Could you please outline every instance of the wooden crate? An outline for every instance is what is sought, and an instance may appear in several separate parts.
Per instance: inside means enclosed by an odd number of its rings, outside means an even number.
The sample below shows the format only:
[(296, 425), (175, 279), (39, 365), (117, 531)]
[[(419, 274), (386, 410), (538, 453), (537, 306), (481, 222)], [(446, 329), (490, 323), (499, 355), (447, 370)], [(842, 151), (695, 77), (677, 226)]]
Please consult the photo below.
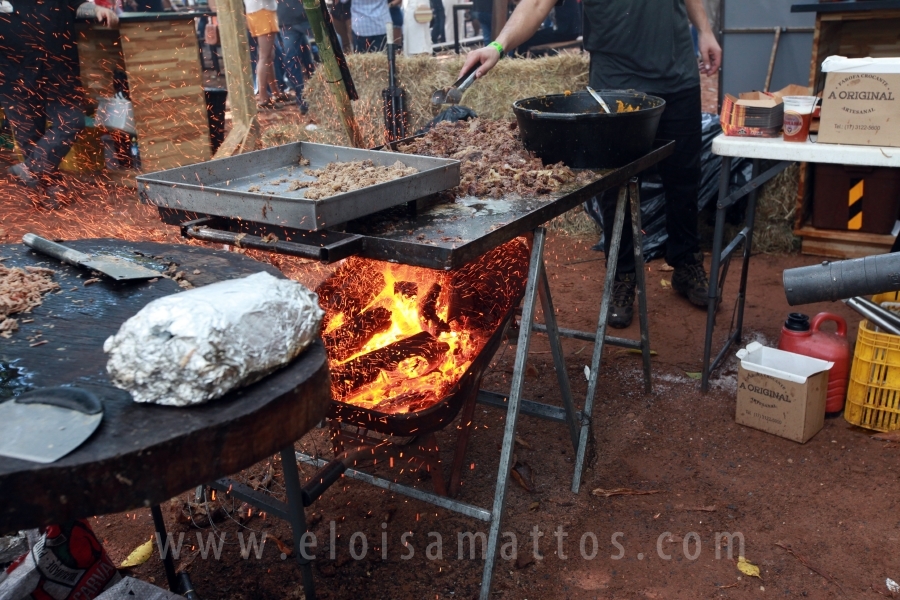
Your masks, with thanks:
[[(900, 56), (900, 10), (865, 10), (848, 12), (822, 13), (817, 14), (813, 44), (809, 83), (815, 94), (824, 90), (825, 74), (821, 72), (822, 60), (831, 55), (839, 55), (851, 58)], [(801, 163), (795, 213), (795, 234), (802, 238), (801, 253), (839, 258), (853, 258), (888, 252), (893, 242), (893, 237), (845, 231), (819, 230), (807, 224), (811, 214), (813, 183), (812, 165)]]

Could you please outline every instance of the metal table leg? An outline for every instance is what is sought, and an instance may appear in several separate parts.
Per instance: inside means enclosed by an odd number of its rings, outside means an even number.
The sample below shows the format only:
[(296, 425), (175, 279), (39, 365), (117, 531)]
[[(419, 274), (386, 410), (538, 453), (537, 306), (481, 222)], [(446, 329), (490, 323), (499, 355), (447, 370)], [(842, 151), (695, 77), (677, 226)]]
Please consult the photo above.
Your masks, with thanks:
[(710, 368), (710, 358), (712, 346), (712, 337), (719, 298), (719, 273), (725, 222), (726, 198), (728, 194), (732, 158), (724, 155), (721, 167), (717, 206), (709, 280), (707, 322), (705, 335), (701, 387), (702, 392), (708, 391)]
[(281, 451), (283, 475), (287, 494), (287, 503), (286, 507), (292, 530), (294, 550), (302, 573), (304, 595), (307, 600), (315, 600), (315, 591), (311, 561), (303, 555), (301, 542), (304, 535), (307, 531), (304, 508), (303, 495), (300, 481), (294, 447), (290, 446)]
[[(153, 519), (158, 548), (167, 547), (166, 543), (168, 536), (159, 504), (151, 507), (151, 514)], [(168, 585), (171, 592), (178, 594), (180, 593), (173, 559), (170, 552), (166, 552), (162, 559)]]
[(523, 308), (517, 348), (508, 403), (505, 426), (490, 524), (480, 596), (480, 600), (489, 600), (493, 573), (497, 557), (500, 530), (505, 509), (505, 500), (512, 461), (516, 430), (525, 377), (526, 365), (538, 292), (541, 286), (540, 276), (543, 265), (543, 250), (545, 239), (545, 229), (539, 228), (534, 231), (531, 258), (527, 283), (523, 301)]
[(635, 177), (628, 183), (628, 190), (631, 210), (633, 237), (633, 250), (635, 255), (637, 294), (641, 341), (641, 348), (645, 389), (645, 394), (652, 393), (650, 343), (649, 334), (649, 321), (647, 305), (646, 282), (646, 275), (642, 247), (642, 232), (640, 202), (640, 191), (639, 180)]
[[(791, 161), (781, 161), (760, 174), (760, 160), (753, 160), (753, 173), (750, 181), (734, 192), (728, 193), (731, 161), (730, 157), (723, 157), (723, 162), (720, 180), (719, 199), (717, 203), (716, 222), (713, 243), (712, 261), (710, 273), (709, 300), (704, 348), (701, 383), (701, 390), (707, 393), (709, 386), (709, 377), (725, 357), (730, 347), (741, 340), (749, 261), (752, 249), (752, 239), (755, 222), (755, 212), (758, 188), (790, 166)], [(720, 351), (712, 361), (712, 337), (715, 325), (716, 310), (721, 301), (723, 284), (732, 255), (741, 244), (743, 245), (742, 272), (735, 314), (734, 330), (730, 331)], [(726, 210), (746, 195), (750, 195), (745, 213), (745, 225), (731, 241), (723, 249), (723, 242)]]

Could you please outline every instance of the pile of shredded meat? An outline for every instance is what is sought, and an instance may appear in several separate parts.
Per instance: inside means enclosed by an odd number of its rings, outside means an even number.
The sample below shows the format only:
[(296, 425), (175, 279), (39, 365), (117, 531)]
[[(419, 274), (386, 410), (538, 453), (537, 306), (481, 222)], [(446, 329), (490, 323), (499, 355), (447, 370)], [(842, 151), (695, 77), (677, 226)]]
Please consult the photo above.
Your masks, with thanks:
[(576, 173), (561, 163), (545, 166), (540, 159), (526, 149), (518, 135), (516, 122), (474, 119), (470, 121), (440, 122), (424, 136), (398, 147), (400, 152), (461, 160), (461, 185), (454, 190), (457, 195), (498, 198), (513, 193), (526, 197), (550, 193), (577, 179)]
[(52, 280), (54, 270), (38, 267), (28, 266), (23, 269), (15, 267), (9, 268), (0, 264), (0, 337), (9, 338), (18, 327), (18, 321), (9, 316), (18, 313), (27, 313), (42, 303), (42, 294), (59, 289), (60, 285)]
[(361, 161), (339, 162), (333, 162), (320, 169), (306, 169), (305, 174), (318, 178), (314, 181), (306, 181), (294, 180), (289, 183), (288, 190), (292, 191), (306, 187), (304, 197), (313, 200), (326, 198), (341, 193), (348, 192), (386, 182), (417, 173), (417, 168), (409, 167), (398, 161), (389, 166), (377, 166), (369, 159)]

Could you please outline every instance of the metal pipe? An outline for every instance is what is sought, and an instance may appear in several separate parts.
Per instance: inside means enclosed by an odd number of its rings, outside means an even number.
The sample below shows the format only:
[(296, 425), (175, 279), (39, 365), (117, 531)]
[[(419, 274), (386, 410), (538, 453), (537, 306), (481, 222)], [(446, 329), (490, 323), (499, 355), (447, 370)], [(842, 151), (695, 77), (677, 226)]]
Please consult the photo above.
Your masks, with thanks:
[[(743, 27), (739, 28), (727, 28), (722, 31), (723, 34), (760, 34), (771, 33), (777, 28), (767, 27)], [(779, 30), (783, 33), (814, 33), (814, 27), (780, 27)]]
[(847, 298), (900, 290), (900, 253), (891, 253), (856, 259), (830, 262), (825, 260), (822, 264), (785, 270), (783, 274), (783, 283), (788, 304), (792, 306), (828, 300), (832, 301)]
[[(871, 322), (887, 332), (896, 335), (900, 335), (900, 328), (893, 322), (886, 319), (881, 313), (887, 311), (862, 298), (856, 297), (845, 300), (847, 305), (855, 310)], [(893, 314), (890, 318), (893, 319)]]
[(899, 315), (884, 308), (868, 299), (860, 297), (856, 297), (849, 300), (854, 300), (854, 304), (863, 306), (869, 309), (873, 313), (880, 317), (884, 321), (900, 329), (900, 315)]

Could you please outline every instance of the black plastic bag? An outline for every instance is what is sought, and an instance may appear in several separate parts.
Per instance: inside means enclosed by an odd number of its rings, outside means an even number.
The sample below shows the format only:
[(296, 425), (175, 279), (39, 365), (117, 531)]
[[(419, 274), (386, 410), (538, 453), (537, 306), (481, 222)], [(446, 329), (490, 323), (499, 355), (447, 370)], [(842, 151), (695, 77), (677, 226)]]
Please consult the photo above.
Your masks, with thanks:
[(453, 105), (443, 110), (422, 128), (416, 132), (416, 135), (422, 134), (428, 132), (438, 123), (444, 121), (454, 122), (477, 118), (475, 111), (468, 107), (460, 105)]
[[(665, 255), (665, 246), (668, 236), (665, 224), (665, 196), (660, 178), (656, 169), (650, 169), (642, 176), (640, 185), (643, 238), (643, 252), (646, 261)], [(717, 198), (722, 161), (722, 157), (712, 153), (712, 140), (722, 133), (718, 115), (702, 113), (702, 141), (700, 162), (701, 172), (698, 193), (698, 213)], [(733, 159), (731, 165), (730, 190), (735, 190), (748, 182), (752, 175), (752, 163), (748, 158)], [(598, 197), (596, 197), (585, 203), (584, 208), (602, 229), (603, 223)], [(601, 233), (600, 241), (592, 248), (598, 251), (603, 251), (604, 238)], [(731, 211), (742, 216), (743, 210)]]

